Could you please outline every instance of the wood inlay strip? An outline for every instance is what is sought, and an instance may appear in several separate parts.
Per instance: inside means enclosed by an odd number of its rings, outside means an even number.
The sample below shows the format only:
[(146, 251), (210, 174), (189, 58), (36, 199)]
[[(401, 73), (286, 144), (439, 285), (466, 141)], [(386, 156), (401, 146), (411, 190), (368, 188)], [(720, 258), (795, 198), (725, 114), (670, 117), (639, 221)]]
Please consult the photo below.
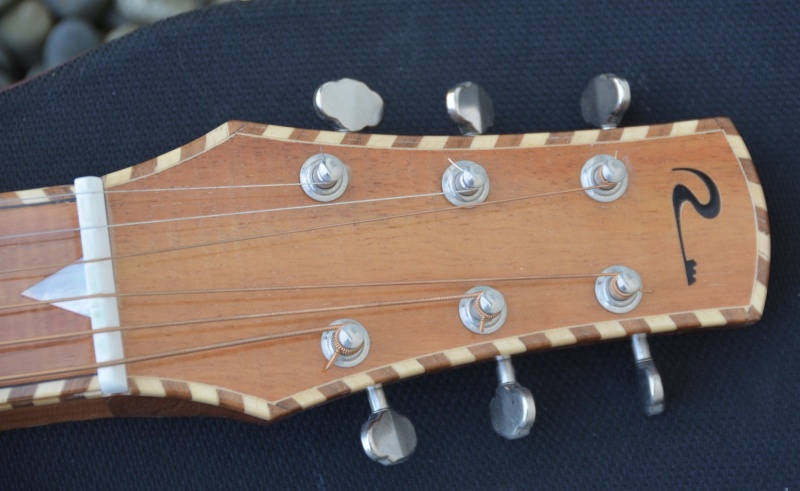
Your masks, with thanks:
[(588, 326), (584, 326), (574, 327), (569, 328), (570, 331), (575, 338), (577, 343), (586, 343), (599, 340), (601, 339), (601, 335), (597, 328), (593, 324)]

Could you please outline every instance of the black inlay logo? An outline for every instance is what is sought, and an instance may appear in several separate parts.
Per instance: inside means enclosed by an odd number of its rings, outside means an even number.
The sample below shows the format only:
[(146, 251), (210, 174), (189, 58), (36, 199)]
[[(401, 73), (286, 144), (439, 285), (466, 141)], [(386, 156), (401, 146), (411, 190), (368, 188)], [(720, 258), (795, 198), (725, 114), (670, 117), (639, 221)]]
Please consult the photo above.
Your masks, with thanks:
[(701, 216), (707, 219), (713, 219), (719, 215), (721, 208), (721, 201), (719, 192), (717, 187), (713, 180), (706, 174), (698, 170), (690, 168), (674, 168), (673, 171), (683, 171), (690, 172), (698, 176), (706, 186), (709, 192), (709, 199), (707, 203), (703, 204), (697, 198), (687, 187), (681, 184), (676, 185), (673, 191), (673, 204), (681, 249), (685, 267), (688, 285), (695, 283), (696, 268), (697, 264), (695, 260), (687, 258), (682, 232), (681, 221), (681, 210), (684, 203), (689, 202)]

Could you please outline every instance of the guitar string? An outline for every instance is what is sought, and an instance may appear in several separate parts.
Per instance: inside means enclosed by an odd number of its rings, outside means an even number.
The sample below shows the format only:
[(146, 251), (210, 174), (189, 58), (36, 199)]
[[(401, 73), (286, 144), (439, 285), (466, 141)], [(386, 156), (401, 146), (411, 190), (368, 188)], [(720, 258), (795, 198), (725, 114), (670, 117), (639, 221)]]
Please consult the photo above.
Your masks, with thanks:
[(272, 312), (267, 312), (210, 318), (194, 319), (112, 327), (55, 334), (51, 335), (0, 342), (0, 347), (6, 347), (35, 342), (49, 341), (66, 338), (87, 337), (101, 333), (122, 332), (161, 328), (180, 327), (198, 324), (203, 324), (249, 320), (333, 312), (391, 306), (396, 306), (435, 302), (474, 297), (480, 293), (473, 293), (439, 297), (433, 297), (418, 299), (411, 299), (380, 301), (340, 306), (314, 308)]
[[(81, 372), (112, 366), (125, 365), (198, 353), (282, 339), (335, 330), (345, 324), (332, 324), (324, 327), (298, 330), (231, 340), (210, 344), (178, 349), (102, 362), (69, 367), (19, 373), (0, 376), (0, 383)], [(304, 314), (393, 306), (429, 303), (477, 298), (482, 292), (464, 294), (401, 300), (372, 302), (352, 305), (270, 313), (209, 319), (197, 321), (179, 321), (170, 323), (126, 326), (107, 328), (35, 338), (20, 341), (20, 343), (38, 340), (53, 340), (67, 336), (74, 337), (86, 337), (106, 332), (130, 331), (168, 326), (172, 327), (200, 323), (209, 323)], [(0, 347), (7, 346), (9, 342), (2, 342)]]
[[(117, 190), (113, 189), (101, 191), (92, 191), (74, 192), (54, 194), (48, 194), (44, 196), (21, 196), (13, 198), (4, 198), (0, 199), (0, 209), (13, 205), (19, 202), (32, 201), (30, 204), (38, 204), (45, 200), (60, 199), (64, 198), (64, 202), (77, 196), (101, 194), (105, 195), (114, 194), (131, 194), (140, 193), (163, 192), (206, 191), (226, 190), (230, 189), (263, 188), (302, 186), (300, 182), (287, 183), (259, 184), (210, 186), (184, 187)], [(308, 183), (312, 185), (327, 183), (313, 182)]]
[[(249, 344), (276, 339), (294, 337), (316, 332), (334, 330), (341, 325), (337, 324), (320, 328), (284, 332), (272, 335), (266, 335), (220, 342), (208, 345), (204, 345), (102, 362), (77, 366), (19, 373), (4, 376), (0, 376), (0, 383), (32, 378), (41, 377), (93, 370), (104, 367), (148, 361)], [(413, 299), (374, 302), (350, 305), (261, 314), (251, 314), (240, 316), (233, 316), (195, 321), (178, 321), (169, 323), (126, 326), (112, 329), (115, 331), (128, 331), (158, 327), (190, 325), (200, 323), (208, 323), (303, 314), (308, 313), (334, 312), (348, 310), (450, 301), (478, 297), (481, 292), (474, 293)], [(112, 332), (111, 329), (98, 329), (91, 331), (83, 331), (74, 335), (88, 336), (103, 332)]]
[[(245, 287), (241, 288), (206, 289), (139, 292), (105, 293), (67, 297), (5, 305), (0, 305), (0, 311), (41, 307), (58, 303), (78, 301), (91, 299), (145, 297), (208, 294), (249, 293), (256, 292), (323, 289), (356, 288), (368, 288), (392, 286), (415, 286), (460, 283), (502, 282), (509, 281), (526, 281), (560, 279), (594, 278), (617, 275), (617, 273), (592, 273), (588, 274), (571, 274), (504, 277), (427, 280), (392, 282), (351, 283), (320, 285)], [(0, 346), (4, 346), (1, 341)]]
[(190, 249), (207, 247), (295, 234), (369, 223), (453, 211), (534, 199), (600, 188), (602, 186), (589, 186), (532, 195), (489, 201), (472, 205), (468, 208), (453, 206), (386, 216), (319, 226), (265, 234), (254, 235), (187, 245), (120, 255), (116, 255), (88, 260), (83, 259), (72, 262), (11, 269), (0, 271), (0, 275), (4, 275), (48, 269), (61, 268), (74, 264), (84, 264), (112, 260), (119, 260), (145, 256), (166, 253), (182, 251)]
[[(183, 221), (212, 219), (216, 218), (240, 216), (287, 211), (295, 211), (325, 207), (334, 206), (354, 205), (408, 199), (441, 196), (448, 193), (442, 192), (398, 196), (349, 201), (312, 204), (280, 208), (249, 210), (234, 212), (169, 218), (145, 221), (127, 222), (98, 226), (77, 227), (42, 231), (0, 236), (0, 240), (6, 240), (48, 235), (78, 232), (83, 230), (112, 229), (136, 226), (142, 226)], [(472, 191), (466, 190), (459, 193)]]
[[(96, 370), (100, 368), (138, 363), (208, 351), (216, 350), (298, 336), (328, 331), (337, 329), (341, 325), (331, 325), (321, 328), (314, 328), (298, 331), (293, 331), (233, 340), (187, 348), (131, 357), (110, 361), (71, 367), (35, 371), (24, 373), (0, 376), (0, 382), (10, 382), (33, 378), (44, 377)], [(50, 381), (56, 379), (46, 379), (45, 381)]]

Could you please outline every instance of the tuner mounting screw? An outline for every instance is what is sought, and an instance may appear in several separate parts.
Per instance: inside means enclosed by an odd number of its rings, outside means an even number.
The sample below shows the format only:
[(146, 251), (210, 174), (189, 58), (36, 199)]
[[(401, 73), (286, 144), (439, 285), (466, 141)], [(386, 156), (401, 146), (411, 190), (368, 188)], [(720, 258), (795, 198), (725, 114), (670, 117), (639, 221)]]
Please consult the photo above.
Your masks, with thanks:
[(330, 324), (332, 330), (323, 332), (321, 339), (321, 347), (323, 354), (329, 362), (325, 369), (329, 369), (332, 365), (347, 368), (360, 364), (368, 355), (370, 347), (370, 338), (363, 325), (352, 319), (338, 319)]
[(612, 129), (618, 126), (631, 101), (630, 86), (626, 80), (613, 74), (602, 74), (592, 79), (588, 84), (581, 97), (581, 110), (584, 121), (593, 126), (603, 129)]
[(384, 465), (393, 465), (404, 461), (414, 452), (417, 442), (417, 436), (413, 425), (410, 420), (396, 411), (390, 408), (381, 384), (366, 388), (372, 413), (361, 429), (361, 439), (363, 448), (368, 457)]
[(494, 109), (492, 101), (487, 92), (479, 85), (472, 82), (461, 82), (447, 92), (446, 99), (447, 110), (451, 118), (458, 126), (462, 134), (470, 136), (484, 133), (493, 123), (494, 115)]
[(583, 187), (590, 188), (585, 190), (586, 194), (597, 201), (604, 202), (608, 202), (613, 201), (621, 197), (625, 192), (628, 186), (629, 179), (627, 169), (624, 163), (613, 156), (604, 154), (600, 154), (593, 157), (586, 162), (583, 167), (580, 176), (580, 180)]
[(464, 160), (456, 162), (451, 161), (451, 165), (445, 171), (442, 178), (442, 189), (447, 200), (452, 204), (456, 206), (467, 206), (474, 205), (484, 202), (488, 195), (490, 190), (490, 183), (488, 175), (484, 167), (472, 161)]
[(505, 322), (507, 315), (507, 307), (504, 296), (497, 290), (486, 286), (476, 286), (465, 293), (472, 296), (461, 300), (459, 306), (459, 315), (464, 326), (471, 331), (478, 334), (490, 334), (496, 332)]
[(306, 160), (300, 169), (300, 181), (303, 191), (314, 200), (322, 202), (330, 202), (340, 197), (345, 191), (349, 182), (349, 169), (341, 160), (331, 154), (321, 153), (313, 156)]
[(490, 415), (494, 431), (508, 440), (521, 438), (528, 435), (535, 421), (536, 413), (534, 398), (531, 391), (517, 382), (512, 362), (509, 356), (497, 356), (497, 371), (499, 384), (490, 404)]
[(606, 309), (614, 313), (626, 313), (631, 311), (638, 306), (642, 298), (642, 281), (640, 275), (632, 269), (622, 266), (615, 265), (604, 270), (603, 273), (614, 273), (614, 276), (602, 276), (597, 279), (595, 285), (595, 294), (600, 304)]
[(357, 132), (369, 127), (377, 126), (382, 120), (384, 107), (384, 103), (380, 95), (370, 89), (367, 85), (360, 81), (348, 78), (343, 78), (339, 80), (323, 83), (314, 93), (314, 109), (322, 119), (330, 120), (338, 131)]

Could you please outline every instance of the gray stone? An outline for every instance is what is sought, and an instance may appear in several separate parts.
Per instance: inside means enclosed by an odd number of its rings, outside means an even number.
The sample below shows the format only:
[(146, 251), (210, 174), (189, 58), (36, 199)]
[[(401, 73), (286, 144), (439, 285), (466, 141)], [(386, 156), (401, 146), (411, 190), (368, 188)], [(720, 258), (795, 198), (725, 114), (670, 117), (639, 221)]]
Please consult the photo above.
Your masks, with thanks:
[(49, 30), (53, 24), (53, 19), (49, 10), (39, 0), (24, 0), (6, 13), (0, 20), (0, 41), (23, 63), (28, 67), (40, 59), (42, 46)]
[(30, 67), (30, 68), (25, 75), (25, 79), (30, 79), (35, 77), (45, 72), (45, 70), (43, 66), (39, 63), (38, 63), (34, 65)]
[(51, 30), (45, 42), (43, 54), (43, 68), (49, 69), (59, 65), (75, 57), (100, 45), (101, 37), (90, 23), (83, 19), (77, 18), (69, 18), (61, 21)]
[(131, 22), (116, 6), (116, 4), (112, 4), (111, 8), (107, 9), (102, 16), (100, 23), (102, 27), (108, 30), (111, 30)]
[(90, 20), (94, 20), (109, 6), (110, 0), (45, 0), (50, 9), (59, 17), (81, 17)]
[(134, 31), (140, 27), (138, 24), (131, 24), (133, 23), (120, 26), (110, 31), (104, 38), (103, 42), (109, 42), (116, 39), (126, 35)]
[(1, 14), (10, 8), (13, 4), (17, 2), (17, 0), (0, 0), (0, 14)]
[(8, 86), (12, 84), (16, 81), (14, 77), (12, 77), (9, 73), (2, 71), (0, 71), (0, 88)]
[(16, 65), (10, 53), (0, 44), (0, 71), (7, 73), (14, 73), (16, 69)]
[(200, 2), (195, 0), (115, 0), (116, 8), (129, 19), (134, 22), (146, 24), (152, 23), (169, 17), (190, 11), (200, 6)]

